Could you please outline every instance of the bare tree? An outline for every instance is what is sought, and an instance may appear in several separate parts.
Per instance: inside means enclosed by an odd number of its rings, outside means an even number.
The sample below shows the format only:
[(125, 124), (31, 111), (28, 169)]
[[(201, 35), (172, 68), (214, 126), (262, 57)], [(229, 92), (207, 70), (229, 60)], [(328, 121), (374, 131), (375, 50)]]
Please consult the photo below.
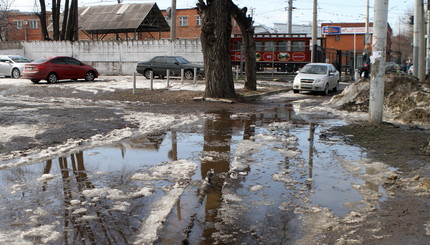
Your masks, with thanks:
[(35, 14), (39, 17), (41, 25), (43, 39), (46, 40), (51, 40), (51, 38), (49, 36), (48, 30), (47, 27), (47, 23), (46, 18), (47, 20), (46, 7), (45, 0), (39, 0), (40, 6), (40, 12)]
[[(73, 41), (77, 40), (78, 23), (77, 18), (78, 4), (78, 0), (66, 0), (64, 9), (63, 18), (60, 22), (61, 16), (61, 0), (52, 0), (52, 28), (53, 32), (52, 39), (55, 40), (66, 40)], [(46, 18), (47, 18), (46, 11), (46, 5), (45, 0), (39, 0), (40, 6), (40, 13), (35, 13), (38, 15), (41, 22), (41, 27), (44, 40), (51, 40), (47, 27)]]
[(203, 52), (206, 80), (205, 97), (220, 98), (235, 98), (236, 94), (234, 88), (233, 75), (231, 67), (230, 46), (230, 39), (232, 26), (231, 23), (231, 14), (230, 14), (228, 0), (199, 0), (197, 4), (198, 11), (202, 19), (202, 28), (201, 39)]
[(1, 42), (8, 41), (8, 35), (11, 25), (9, 22), (10, 12), (10, 8), (14, 0), (0, 0), (0, 40)]
[(256, 47), (254, 39), (254, 31), (253, 20), (251, 16), (247, 16), (247, 7), (241, 9), (230, 0), (228, 0), (229, 8), (233, 17), (239, 25), (242, 35), (242, 39), (244, 48), (245, 56), (245, 72), (246, 76), (245, 81), (245, 89), (250, 90), (257, 90), (256, 81), (256, 58), (255, 60)]

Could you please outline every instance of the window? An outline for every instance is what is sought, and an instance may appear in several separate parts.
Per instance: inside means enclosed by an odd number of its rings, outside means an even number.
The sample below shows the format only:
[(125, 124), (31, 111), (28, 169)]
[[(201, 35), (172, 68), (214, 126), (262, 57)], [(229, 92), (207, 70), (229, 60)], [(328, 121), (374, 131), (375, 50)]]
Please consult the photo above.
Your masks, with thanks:
[(201, 16), (197, 15), (199, 16), (196, 16), (196, 26), (202, 26), (202, 20)]
[(23, 29), (23, 21), (16, 21), (16, 28), (19, 29)]
[(179, 19), (179, 26), (188, 26), (188, 16), (180, 16)]
[(306, 50), (306, 46), (304, 41), (292, 41), (292, 51), (296, 52), (300, 51), (302, 52)]
[(66, 60), (67, 64), (72, 65), (81, 65), (81, 62), (73, 58), (66, 58)]
[(335, 36), (335, 41), (340, 41), (340, 36), (341, 35), (337, 34)]
[(166, 63), (173, 64), (175, 64), (177, 62), (175, 58), (171, 58), (170, 57), (166, 58)]
[(29, 22), (29, 28), (32, 29), (38, 29), (38, 20), (29, 20), (28, 24)]
[(164, 63), (165, 62), (165, 58), (163, 57), (158, 57), (154, 58), (153, 62), (156, 63)]

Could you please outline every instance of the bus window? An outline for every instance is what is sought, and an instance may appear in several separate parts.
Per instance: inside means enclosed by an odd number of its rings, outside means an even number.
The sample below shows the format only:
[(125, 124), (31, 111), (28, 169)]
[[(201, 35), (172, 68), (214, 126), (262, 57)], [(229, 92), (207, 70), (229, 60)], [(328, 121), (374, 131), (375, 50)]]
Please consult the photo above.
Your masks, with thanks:
[(262, 51), (263, 49), (263, 43), (261, 42), (255, 42), (256, 46), (256, 51)]
[(241, 51), (242, 43), (243, 42), (237, 41), (235, 43), (234, 41), (233, 47), (233, 51)]
[(306, 49), (305, 42), (303, 41), (293, 41), (292, 44), (292, 51), (296, 52), (299, 51), (306, 51)]
[(291, 51), (289, 49), (289, 41), (280, 41), (278, 42), (277, 43), (276, 51), (281, 52)]
[(264, 42), (264, 51), (274, 51), (274, 42)]

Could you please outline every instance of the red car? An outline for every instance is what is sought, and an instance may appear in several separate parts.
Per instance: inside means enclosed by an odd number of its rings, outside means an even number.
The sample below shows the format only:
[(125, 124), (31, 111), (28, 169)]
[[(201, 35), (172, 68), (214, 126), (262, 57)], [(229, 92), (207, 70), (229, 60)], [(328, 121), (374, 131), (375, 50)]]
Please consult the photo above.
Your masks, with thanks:
[(65, 56), (56, 56), (58, 57), (47, 58), (43, 58), (36, 60), (31, 63), (25, 65), (22, 76), (24, 78), (29, 79), (34, 83), (39, 83), (40, 80), (45, 80), (49, 83), (55, 83), (60, 80), (69, 79), (77, 80), (75, 79), (84, 79), (87, 81), (93, 81), (99, 75), (97, 70), (92, 66), (85, 64), (78, 60), (74, 58)]

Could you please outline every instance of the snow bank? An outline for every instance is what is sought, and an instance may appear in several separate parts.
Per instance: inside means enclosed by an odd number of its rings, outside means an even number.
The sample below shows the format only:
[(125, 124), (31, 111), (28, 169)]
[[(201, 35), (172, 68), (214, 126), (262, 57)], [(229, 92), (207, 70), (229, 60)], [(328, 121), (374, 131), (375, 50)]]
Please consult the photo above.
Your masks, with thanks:
[[(385, 114), (393, 114), (393, 120), (402, 123), (425, 126), (430, 126), (430, 82), (428, 81), (421, 83), (415, 78), (411, 76), (394, 74), (386, 76), (384, 92), (384, 110)], [(350, 85), (340, 94), (333, 97), (328, 104), (338, 108), (342, 110), (367, 112), (369, 105), (369, 97), (370, 81), (367, 79), (363, 79)]]

